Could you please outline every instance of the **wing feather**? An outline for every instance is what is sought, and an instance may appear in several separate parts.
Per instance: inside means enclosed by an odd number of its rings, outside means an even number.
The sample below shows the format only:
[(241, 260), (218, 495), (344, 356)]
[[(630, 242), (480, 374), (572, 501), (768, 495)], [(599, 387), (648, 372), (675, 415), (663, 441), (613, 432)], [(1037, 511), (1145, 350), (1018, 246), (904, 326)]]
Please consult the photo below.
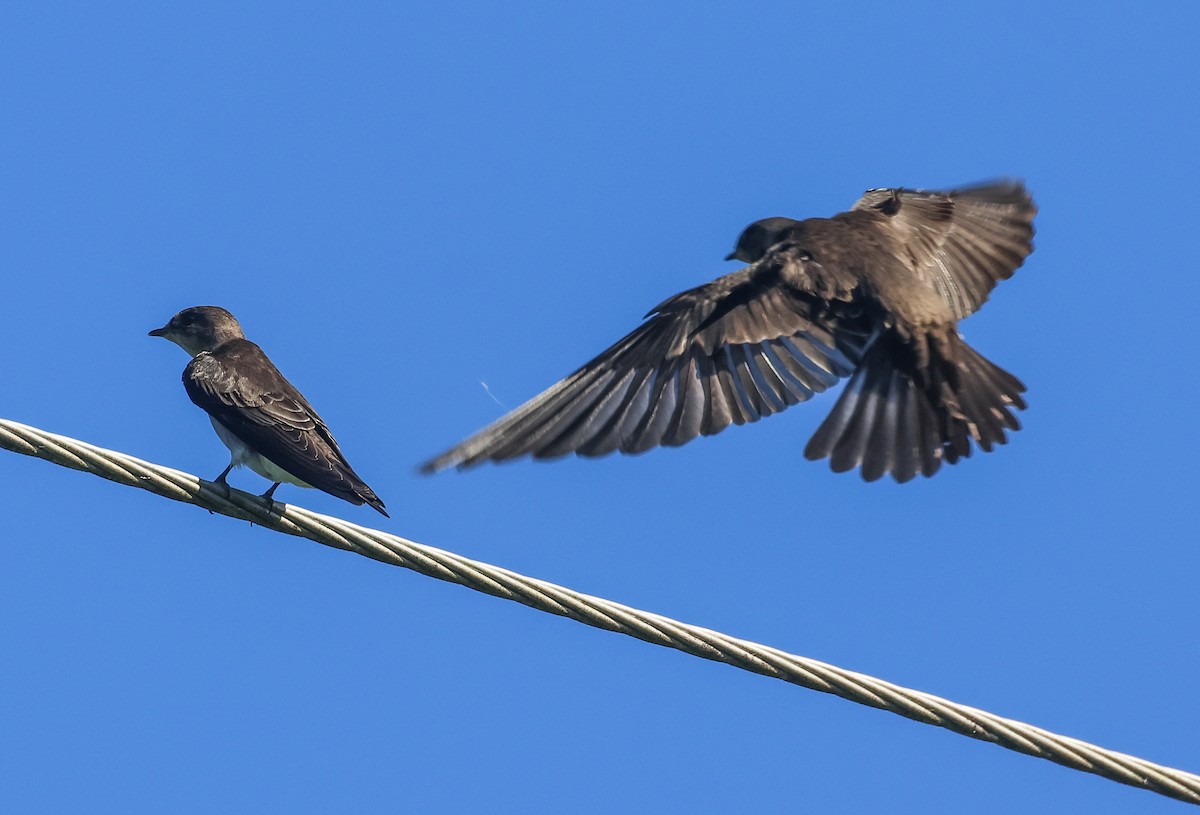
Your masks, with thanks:
[(1037, 209), (1023, 185), (1015, 181), (998, 181), (952, 191), (940, 192), (898, 188), (870, 190), (857, 202), (852, 210), (875, 210), (883, 213), (913, 272), (933, 285), (959, 320), (979, 309), (999, 280), (1010, 278), (1032, 250), (1033, 222)]
[(571, 453), (594, 457), (616, 451), (635, 454), (660, 445), (674, 446), (776, 413), (830, 387), (853, 370), (859, 353), (858, 339), (866, 330), (860, 316), (850, 316), (841, 303), (832, 303), (806, 290), (781, 282), (779, 267), (800, 261), (776, 254), (733, 274), (667, 299), (649, 314), (646, 322), (581, 368), (488, 427), (423, 465), (426, 472), (524, 456), (551, 458)]
[(183, 382), (190, 399), (254, 451), (305, 483), (358, 505), (368, 503), (383, 513), (383, 503), (350, 466), (324, 422), (303, 396), (278, 370), (257, 345), (246, 340), (232, 340), (209, 352), (198, 354), (184, 370)]

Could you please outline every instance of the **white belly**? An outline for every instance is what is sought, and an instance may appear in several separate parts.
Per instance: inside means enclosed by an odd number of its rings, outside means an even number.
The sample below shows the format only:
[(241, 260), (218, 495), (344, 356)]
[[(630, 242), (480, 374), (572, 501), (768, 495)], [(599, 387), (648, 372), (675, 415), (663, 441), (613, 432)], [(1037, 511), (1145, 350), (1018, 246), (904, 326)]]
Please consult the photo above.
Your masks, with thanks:
[(306, 488), (312, 487), (276, 465), (250, 448), (214, 418), (210, 416), (210, 420), (216, 433), (231, 453), (231, 462), (235, 467), (245, 465), (257, 474), (274, 482), (287, 483)]

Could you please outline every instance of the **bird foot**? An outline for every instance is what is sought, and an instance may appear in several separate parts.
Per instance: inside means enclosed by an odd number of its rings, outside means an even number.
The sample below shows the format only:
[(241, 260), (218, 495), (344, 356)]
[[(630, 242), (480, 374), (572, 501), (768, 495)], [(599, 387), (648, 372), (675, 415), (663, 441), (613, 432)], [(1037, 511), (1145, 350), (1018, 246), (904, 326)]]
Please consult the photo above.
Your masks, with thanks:
[(219, 486), (224, 499), (228, 501), (231, 496), (230, 488), (226, 480), (233, 467), (232, 463), (222, 471), (212, 483), (216, 486)]
[(267, 507), (269, 513), (274, 513), (276, 503), (273, 499), (273, 494), (280, 485), (278, 482), (274, 484), (259, 497), (263, 498), (266, 501)]

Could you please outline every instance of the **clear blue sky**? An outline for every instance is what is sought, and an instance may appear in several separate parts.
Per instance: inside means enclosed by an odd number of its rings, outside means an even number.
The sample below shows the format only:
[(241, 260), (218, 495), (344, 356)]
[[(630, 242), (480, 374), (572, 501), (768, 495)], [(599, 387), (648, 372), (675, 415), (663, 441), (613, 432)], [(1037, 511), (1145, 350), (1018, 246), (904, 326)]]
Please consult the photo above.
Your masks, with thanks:
[[(1185, 1), (1120, 12), (1106, 4), (474, 4), (100, 4), (8, 2), (0, 12), (0, 268), (3, 274), (0, 415), (213, 478), (228, 455), (178, 381), (187, 356), (145, 333), (187, 305), (225, 305), (322, 412), (355, 466), (393, 511), (384, 529), (548, 580), (898, 682), (1166, 764), (1200, 771), (1197, 549), (1196, 205), (1200, 8)], [(0, 452), (0, 796), (13, 811), (170, 812), (1167, 812), (1178, 804), (867, 708), (613, 635), (20, 456)], [(641, 457), (512, 464), (426, 478), (414, 466), (540, 391), (628, 331), (662, 298), (736, 268), (722, 261), (742, 227), (758, 217), (831, 215), (875, 185), (948, 186), (1000, 175), (1024, 177), (1040, 204), (1036, 253), (961, 330), (975, 347), (1029, 385), (1025, 427), (1008, 446), (912, 484), (866, 483), (802, 459), (803, 446), (834, 401), (827, 395), (755, 425)], [(276, 497), (369, 525), (384, 519), (322, 494), (283, 486)], [(259, 493), (267, 484), (243, 469), (231, 481)]]

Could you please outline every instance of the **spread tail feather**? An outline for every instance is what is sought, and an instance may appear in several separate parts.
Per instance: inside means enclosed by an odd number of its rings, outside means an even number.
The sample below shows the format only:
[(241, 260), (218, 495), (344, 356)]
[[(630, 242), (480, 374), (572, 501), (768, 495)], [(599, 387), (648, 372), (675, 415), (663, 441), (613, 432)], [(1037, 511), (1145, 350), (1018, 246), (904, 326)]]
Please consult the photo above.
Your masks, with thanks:
[(1020, 424), (1013, 411), (1025, 408), (1023, 383), (979, 354), (951, 330), (934, 337), (920, 337), (909, 343), (892, 333), (879, 337), (867, 352), (830, 413), (806, 446), (805, 455), (810, 461), (829, 457), (832, 470), (842, 472), (860, 466), (864, 480), (873, 481), (888, 473), (903, 484), (917, 475), (932, 476), (944, 462), (952, 464), (971, 455), (972, 442), (986, 452), (1007, 441), (1006, 430), (1019, 430)]

